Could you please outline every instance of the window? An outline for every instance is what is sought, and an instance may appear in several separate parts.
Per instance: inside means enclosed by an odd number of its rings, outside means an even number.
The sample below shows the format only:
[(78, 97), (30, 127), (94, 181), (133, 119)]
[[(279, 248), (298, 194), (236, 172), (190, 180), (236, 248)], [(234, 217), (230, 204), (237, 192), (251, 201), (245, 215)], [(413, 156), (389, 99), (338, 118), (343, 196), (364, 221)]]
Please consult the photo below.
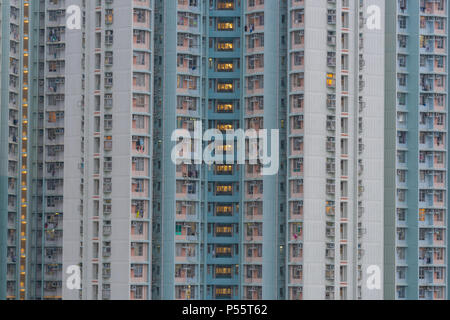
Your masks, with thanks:
[(404, 170), (397, 170), (397, 175), (399, 184), (400, 183), (406, 183), (406, 171)]
[(398, 151), (397, 154), (397, 158), (398, 162), (402, 164), (406, 163), (406, 152), (404, 151)]
[(144, 30), (139, 30), (135, 29), (133, 32), (135, 41), (137, 44), (145, 44), (146, 42), (146, 31)]
[(105, 24), (108, 25), (112, 24), (113, 22), (113, 10), (111, 9), (106, 9), (105, 12)]
[(146, 86), (146, 75), (142, 73), (134, 73), (133, 76), (136, 86), (140, 86), (141, 87)]
[(144, 180), (142, 179), (133, 179), (133, 191), (139, 193), (145, 192), (144, 191)]
[(436, 163), (441, 164), (443, 164), (444, 160), (444, 153), (440, 152), (439, 152), (435, 154), (435, 159)]
[(233, 21), (219, 21), (217, 25), (217, 30), (222, 31), (230, 31), (234, 30), (234, 25)]
[(232, 72), (234, 70), (234, 66), (232, 62), (224, 62), (222, 63), (218, 63), (217, 66), (217, 71), (220, 72)]
[(135, 128), (140, 129), (145, 129), (146, 120), (145, 116), (141, 115), (133, 115), (133, 121), (135, 125)]
[(143, 265), (133, 264), (132, 263), (131, 267), (133, 271), (134, 277), (135, 278), (142, 278), (143, 276)]
[(135, 64), (138, 65), (145, 65), (146, 63), (146, 55), (148, 55), (144, 52), (134, 52)]
[(224, 185), (220, 184), (216, 186), (216, 194), (221, 195), (225, 195), (232, 194), (233, 192), (233, 185), (231, 184)]
[(233, 42), (218, 42), (217, 45), (217, 50), (220, 51), (233, 51), (234, 47)]
[(407, 134), (406, 132), (401, 131), (399, 132), (398, 133), (398, 143), (401, 144), (406, 144), (406, 140)]
[(131, 248), (134, 249), (134, 256), (142, 257), (144, 254), (144, 245), (145, 244), (141, 243), (133, 242), (135, 243), (131, 243)]
[(105, 33), (105, 45), (112, 45), (113, 43), (113, 30), (106, 30)]
[(399, 260), (403, 260), (406, 259), (406, 248), (404, 248), (398, 247), (397, 250), (397, 256)]
[(407, 84), (407, 75), (405, 74), (398, 74), (397, 77), (398, 81), (398, 85), (401, 86), (406, 86)]
[(397, 217), (398, 221), (404, 222), (405, 220), (406, 222), (406, 209), (400, 208), (398, 208), (397, 211)]
[(399, 241), (403, 241), (406, 240), (406, 229), (402, 228), (398, 228), (397, 231), (397, 238)]
[(406, 200), (406, 191), (402, 189), (398, 189), (400, 190), (397, 190), (397, 195), (398, 201), (403, 202)]
[(139, 222), (133, 221), (132, 224), (133, 234), (136, 235), (143, 235), (144, 233), (144, 222)]
[(220, 82), (217, 85), (217, 91), (220, 92), (233, 92), (233, 83), (231, 82), (224, 83)]
[(145, 169), (145, 163), (146, 159), (142, 158), (140, 158), (134, 157), (133, 160), (134, 170), (138, 172), (143, 172)]
[(215, 293), (216, 297), (230, 297), (232, 294), (232, 288), (228, 287), (218, 287), (215, 289)]
[(134, 15), (138, 23), (145, 23), (147, 18), (145, 10), (141, 9), (134, 8)]

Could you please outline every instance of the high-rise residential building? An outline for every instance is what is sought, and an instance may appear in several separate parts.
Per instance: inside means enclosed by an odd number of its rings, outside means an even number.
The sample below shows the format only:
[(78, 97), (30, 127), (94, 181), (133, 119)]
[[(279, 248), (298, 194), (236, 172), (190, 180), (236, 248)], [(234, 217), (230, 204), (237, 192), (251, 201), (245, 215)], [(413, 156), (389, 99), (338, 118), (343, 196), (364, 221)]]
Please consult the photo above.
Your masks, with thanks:
[[(384, 16), (384, 0), (84, 0), (1, 1), (1, 126), (0, 211), (0, 299), (251, 299), (383, 299), (383, 286), (366, 286), (367, 277), (383, 273), (384, 71), (384, 29), (365, 25), (370, 6), (379, 17)], [(277, 173), (264, 175), (264, 163), (252, 161), (208, 164), (173, 162), (174, 132), (181, 128), (194, 135), (197, 128), (224, 133), (231, 130), (268, 130), (268, 147), (257, 147), (280, 160)], [(81, 290), (65, 285), (72, 267), (80, 268)], [(239, 150), (240, 141), (222, 143), (215, 151), (226, 155)], [(209, 144), (198, 135), (194, 139), (203, 149)], [(251, 150), (249, 140), (244, 149)]]
[(65, 28), (66, 22), (64, 1), (43, 1), (30, 3), (30, 45), (30, 65), (32, 80), (30, 87), (30, 129), (32, 133), (29, 143), (31, 160), (29, 174), (31, 183), (30, 190), (31, 210), (32, 216), (28, 225), (29, 231), (29, 276), (27, 292), (27, 299), (62, 299), (63, 218), (64, 214), (63, 207), (65, 131), (65, 114), (66, 110), (65, 89), (65, 80), (67, 76), (65, 65)]
[[(276, 299), (285, 294), (278, 289), (284, 288), (280, 268), (285, 263), (278, 247), (285, 242), (278, 229), (284, 224), (278, 211), (280, 201), (285, 202), (281, 194), (279, 180), (282, 176), (260, 176), (260, 165), (230, 163), (209, 165), (183, 164), (176, 165), (171, 161), (172, 145), (169, 140), (174, 129), (187, 129), (193, 133), (196, 122), (200, 121), (205, 129), (216, 129), (223, 133), (227, 130), (245, 129), (278, 128), (285, 114), (281, 112), (282, 89), (280, 84), (286, 76), (282, 70), (286, 52), (280, 40), (282, 14), (286, 19), (286, 5), (275, 1), (267, 4), (225, 0), (213, 1), (180, 1), (171, 2), (157, 1), (155, 29), (157, 52), (159, 59), (155, 59), (156, 76), (155, 89), (155, 140), (163, 140), (161, 151), (155, 149), (155, 158), (162, 166), (156, 178), (154, 213), (154, 296), (166, 299)], [(218, 148), (225, 153), (236, 150), (237, 144), (224, 144)], [(270, 33), (264, 34), (265, 19), (276, 22), (270, 26)], [(264, 51), (264, 43), (270, 48)]]
[[(367, 267), (374, 266), (381, 272), (383, 268), (383, 174), (384, 74), (382, 69), (384, 52), (383, 33), (379, 30), (368, 30), (364, 23), (367, 7), (376, 4), (380, 15), (384, 14), (384, 1), (179, 1), (175, 2), (157, 1), (155, 8), (155, 141), (154, 166), (155, 177), (153, 225), (153, 297), (167, 299), (382, 299), (382, 290), (371, 290), (365, 284)], [(194, 133), (196, 121), (202, 121), (204, 129), (280, 129), (279, 147), (280, 169), (277, 175), (262, 175), (262, 164), (174, 165), (170, 160), (173, 145), (169, 141), (174, 130), (182, 128)], [(223, 144), (223, 150), (234, 150), (238, 146)]]
[(385, 291), (384, 295), (386, 299), (448, 299), (448, 237), (447, 233), (448, 219), (448, 32), (448, 0), (424, 0), (418, 1), (398, 0), (386, 2), (386, 103), (385, 214)]
[(25, 280), (27, 269), (26, 244), (28, 215), (29, 211), (28, 202), (28, 192), (29, 180), (26, 171), (21, 171), (22, 167), (27, 168), (28, 160), (26, 154), (30, 151), (20, 152), (27, 147), (26, 139), (28, 135), (27, 123), (29, 114), (28, 103), (28, 67), (29, 41), (25, 39), (24, 24), (28, 24), (28, 14), (23, 11), (24, 1), (14, 1), (12, 4), (1, 2), (2, 15), (1, 20), (1, 107), (1, 189), (0, 202), (1, 214), (0, 249), (1, 253), (0, 264), (0, 281), (2, 285), (0, 289), (0, 298), (25, 298)]
[(0, 299), (62, 299), (62, 242), (64, 147), (65, 79), (66, 75), (64, 58), (65, 46), (64, 30), (66, 22), (64, 1), (36, 1), (15, 0), (2, 2), (1, 83), (2, 92), (1, 105), (1, 196), (0, 205), (1, 216), (0, 229)]
[(288, 63), (287, 156), (286, 283), (288, 299), (382, 299), (382, 291), (366, 286), (367, 270), (374, 268), (382, 273), (383, 263), (382, 235), (383, 231), (382, 203), (383, 177), (383, 95), (384, 71), (378, 66), (383, 65), (383, 35), (381, 31), (364, 25), (368, 7), (375, 6), (379, 15), (384, 15), (384, 1), (289, 1), (288, 24)]
[[(14, 1), (2, 1), (1, 6), (1, 93), (1, 158), (0, 235), (0, 299), (27, 299), (34, 298), (44, 282), (41, 261), (36, 259), (38, 254), (37, 245), (42, 251), (43, 239), (43, 223), (36, 224), (40, 210), (34, 196), (39, 188), (36, 173), (33, 169), (37, 161), (36, 136), (34, 125), (37, 121), (37, 78), (43, 76), (37, 72), (38, 41), (36, 20), (33, 13), (40, 6), (36, 2), (16, 0)], [(55, 231), (56, 238), (60, 234)]]
[(153, 8), (154, 2), (150, 0), (110, 1), (66, 1), (66, 5), (76, 5), (83, 9), (85, 19), (81, 30), (70, 30), (66, 31), (67, 47), (67, 69), (69, 76), (66, 83), (66, 118), (68, 122), (66, 130), (64, 218), (64, 270), (72, 265), (81, 265), (82, 279), (82, 291), (64, 288), (63, 295), (64, 299), (141, 299), (146, 300), (151, 298), (151, 225), (152, 171), (153, 55)]

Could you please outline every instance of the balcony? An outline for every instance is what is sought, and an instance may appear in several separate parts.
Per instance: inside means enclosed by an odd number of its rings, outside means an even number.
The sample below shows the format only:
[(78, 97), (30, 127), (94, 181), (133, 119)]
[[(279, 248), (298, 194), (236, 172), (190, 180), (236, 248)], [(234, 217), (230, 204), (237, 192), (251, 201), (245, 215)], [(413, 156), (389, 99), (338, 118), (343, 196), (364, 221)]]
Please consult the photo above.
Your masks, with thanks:
[(197, 14), (192, 13), (188, 12), (180, 12), (178, 13), (177, 24), (177, 30), (183, 32), (194, 33), (198, 33), (199, 31), (199, 15)]
[(131, 187), (132, 197), (135, 198), (148, 198), (149, 196), (149, 181), (146, 179), (140, 179), (134, 178), (136, 179), (132, 179), (132, 183)]
[(196, 223), (177, 223), (176, 226), (176, 230), (175, 239), (176, 241), (189, 242), (194, 242), (198, 241), (199, 237), (196, 227)]
[(258, 202), (254, 202), (256, 203), (250, 203), (246, 205), (245, 215), (245, 219), (247, 220), (254, 221), (261, 221), (263, 216), (262, 213), (262, 203)]
[(133, 136), (132, 143), (132, 151), (134, 155), (144, 154), (148, 154), (149, 150), (149, 139), (148, 137), (140, 136)]
[(135, 243), (131, 243), (131, 251), (130, 255), (131, 259), (131, 262), (136, 263), (146, 263), (148, 260), (148, 245), (145, 243), (139, 243), (133, 242)]
[(198, 282), (198, 278), (196, 274), (196, 266), (187, 264), (185, 265), (176, 265), (175, 270), (175, 282), (178, 284), (193, 284), (197, 282)]
[(291, 22), (291, 26), (289, 26), (293, 29), (302, 29), (305, 27), (304, 16), (304, 10), (302, 9), (297, 9), (299, 10), (294, 10), (291, 12), (291, 16), (290, 18)]
[[(139, 9), (135, 8), (133, 14), (133, 26), (140, 28), (149, 28), (151, 27), (150, 22), (150, 11), (142, 9)], [(144, 4), (140, 4), (141, 7)]]
[[(149, 31), (145, 30), (141, 30), (135, 29), (133, 33), (133, 48), (146, 50), (150, 49), (150, 37), (151, 35)], [(112, 41), (108, 39), (108, 42), (105, 38), (105, 43), (108, 44), (112, 45)], [(105, 37), (109, 36), (112, 40), (112, 34), (108, 35), (106, 33)]]

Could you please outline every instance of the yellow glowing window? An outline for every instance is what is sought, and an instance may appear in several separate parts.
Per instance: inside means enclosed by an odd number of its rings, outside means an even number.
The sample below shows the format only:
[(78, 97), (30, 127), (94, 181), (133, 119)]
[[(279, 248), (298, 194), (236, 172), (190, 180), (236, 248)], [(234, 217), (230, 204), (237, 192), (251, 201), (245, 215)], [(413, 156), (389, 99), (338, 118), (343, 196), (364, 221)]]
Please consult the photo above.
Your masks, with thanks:
[(233, 50), (233, 43), (231, 42), (220, 42), (222, 43), (218, 43), (218, 50), (229, 51), (229, 50)]
[(216, 167), (216, 171), (221, 172), (229, 172), (233, 171), (233, 166), (231, 165), (219, 165)]
[(217, 87), (218, 89), (218, 91), (232, 91), (233, 89), (233, 84), (229, 83), (219, 83)]
[(233, 130), (233, 125), (231, 124), (218, 124), (217, 127), (218, 130), (224, 131), (229, 130)]
[(232, 71), (233, 69), (233, 63), (219, 63), (217, 67), (218, 71)]
[(217, 252), (215, 253), (224, 254), (231, 253), (231, 248), (229, 247), (217, 247), (215, 251)]
[(56, 123), (56, 112), (49, 112), (48, 116), (49, 116), (48, 122), (54, 123), (55, 121)]
[(421, 222), (425, 221), (425, 209), (420, 209), (419, 212), (419, 221), (423, 221)]
[(230, 275), (231, 273), (231, 268), (229, 267), (216, 267), (215, 272), (217, 273), (215, 274), (222, 275)]
[(216, 208), (216, 212), (221, 213), (227, 213), (232, 212), (232, 207), (230, 206), (219, 206)]
[(218, 24), (218, 30), (233, 30), (234, 28), (234, 23), (230, 22), (221, 22), (219, 23)]
[(230, 226), (219, 226), (221, 227), (216, 227), (216, 233), (232, 233), (232, 227)]
[(226, 112), (231, 111), (233, 111), (233, 105), (231, 104), (218, 104), (217, 106), (217, 110), (220, 111)]
[(217, 6), (219, 10), (220, 9), (230, 10), (234, 9), (234, 3), (232, 2), (221, 1), (220, 3), (219, 1)]
[(230, 185), (226, 185), (222, 186), (217, 186), (216, 188), (217, 192), (221, 193), (226, 192), (231, 192), (232, 190), (232, 186)]
[(220, 151), (227, 152), (232, 151), (232, 145), (226, 145), (222, 146), (218, 146), (217, 150), (218, 149)]
[(216, 288), (215, 293), (216, 291), (216, 295), (231, 295), (232, 291), (231, 288)]
[(108, 9), (105, 15), (105, 23), (108, 24), (112, 24), (113, 20), (113, 11), (112, 9)]
[(329, 86), (333, 86), (335, 83), (335, 79), (334, 74), (330, 73), (328, 73), (327, 76), (327, 85)]

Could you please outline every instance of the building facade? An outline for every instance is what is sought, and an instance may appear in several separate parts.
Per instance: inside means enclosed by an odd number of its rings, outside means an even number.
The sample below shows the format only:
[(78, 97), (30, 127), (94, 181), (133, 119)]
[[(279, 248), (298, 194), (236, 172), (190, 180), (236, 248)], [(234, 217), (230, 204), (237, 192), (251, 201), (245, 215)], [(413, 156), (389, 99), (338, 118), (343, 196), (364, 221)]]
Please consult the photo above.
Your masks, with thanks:
[(85, 20), (81, 30), (71, 30), (67, 32), (67, 52), (71, 53), (66, 59), (71, 76), (66, 83), (67, 95), (67, 120), (66, 142), (65, 167), (65, 193), (64, 248), (64, 270), (74, 265), (81, 266), (82, 290), (75, 290), (65, 287), (63, 293), (64, 299), (131, 299), (146, 300), (151, 298), (151, 226), (152, 170), (153, 56), (153, 1), (148, 0), (134, 1), (71, 1), (70, 4), (83, 8)]
[[(179, 1), (174, 3), (160, 2), (156, 5), (155, 98), (155, 171), (153, 255), (154, 297), (169, 299), (378, 299), (382, 297), (382, 290), (370, 290), (365, 284), (369, 266), (383, 267), (383, 217), (382, 213), (383, 195), (383, 109), (384, 71), (375, 66), (383, 65), (384, 48), (382, 32), (365, 29), (364, 16), (369, 5), (377, 5), (384, 15), (384, 1), (294, 1), (284, 2), (262, 1)], [(197, 165), (185, 164), (174, 165), (170, 160), (174, 143), (168, 142), (175, 129), (185, 129), (194, 134), (196, 121), (201, 121), (204, 128), (222, 131), (234, 129), (280, 129), (279, 151), (280, 169), (276, 175), (262, 175), (262, 163)], [(238, 146), (224, 144), (221, 150), (234, 150)]]
[(382, 243), (380, 236), (383, 232), (382, 204), (384, 199), (379, 192), (383, 187), (383, 133), (381, 129), (384, 116), (382, 110), (384, 72), (377, 67), (383, 64), (383, 34), (376, 30), (369, 30), (364, 22), (369, 5), (377, 5), (382, 16), (384, 9), (384, 1), (293, 1), (289, 8), (289, 22), (288, 96), (289, 100), (288, 119), (288, 159), (287, 166), (289, 187), (287, 197), (288, 212), (287, 219), (287, 286), (290, 299), (379, 299), (383, 296), (381, 290), (370, 290), (366, 284), (369, 266), (378, 266), (382, 271), (383, 265)]
[(2, 175), (1, 229), (1, 251), (0, 266), (2, 275), (0, 299), (62, 299), (62, 293), (63, 207), (65, 124), (65, 30), (66, 22), (64, 1), (16, 1), (2, 1), (2, 101), (1, 106), (2, 122)]
[(37, 190), (37, 182), (33, 176), (33, 169), (37, 154), (33, 144), (36, 140), (34, 128), (35, 96), (37, 92), (37, 58), (38, 53), (36, 42), (39, 38), (34, 36), (37, 32), (33, 13), (36, 8), (36, 3), (15, 0), (17, 1), (2, 1), (1, 6), (2, 17), (1, 62), (2, 67), (1, 78), (1, 88), (2, 92), (1, 105), (1, 158), (1, 196), (0, 249), (1, 253), (0, 264), (1, 275), (0, 299), (27, 299), (35, 297), (35, 293), (43, 282), (43, 278), (36, 279), (34, 270), (43, 268), (35, 258), (37, 251), (33, 250), (36, 243), (44, 235), (36, 230), (35, 214), (37, 210), (34, 195)]
[(447, 234), (448, 218), (447, 206), (448, 192), (448, 63), (448, 1), (404, 1), (390, 1), (386, 3), (386, 99), (385, 218), (385, 299), (434, 299), (439, 300), (448, 298), (448, 238)]
[[(370, 270), (383, 274), (383, 232), (385, 225), (383, 212), (384, 110), (384, 35), (383, 30), (368, 28), (365, 22), (370, 6), (376, 5), (382, 18), (385, 1), (379, 0), (170, 0), (87, 1), (79, 0), (1, 1), (2, 50), (1, 55), (1, 188), (0, 201), (0, 299), (136, 299), (245, 299), (249, 300), (272, 299), (383, 299), (383, 284), (375, 288), (366, 285)], [(275, 154), (280, 166), (276, 174), (264, 175), (265, 163), (255, 161), (220, 163), (173, 162), (174, 130), (189, 132), (203, 149), (208, 145), (201, 137), (206, 129), (216, 129), (218, 133), (241, 129), (258, 133), (268, 129), (268, 145), (257, 150)], [(240, 141), (222, 143), (214, 152), (225, 156), (240, 149)], [(81, 286), (79, 290), (66, 283), (74, 266), (80, 270)], [(80, 28), (67, 22), (79, 18)], [(243, 147), (249, 152), (250, 140)]]

